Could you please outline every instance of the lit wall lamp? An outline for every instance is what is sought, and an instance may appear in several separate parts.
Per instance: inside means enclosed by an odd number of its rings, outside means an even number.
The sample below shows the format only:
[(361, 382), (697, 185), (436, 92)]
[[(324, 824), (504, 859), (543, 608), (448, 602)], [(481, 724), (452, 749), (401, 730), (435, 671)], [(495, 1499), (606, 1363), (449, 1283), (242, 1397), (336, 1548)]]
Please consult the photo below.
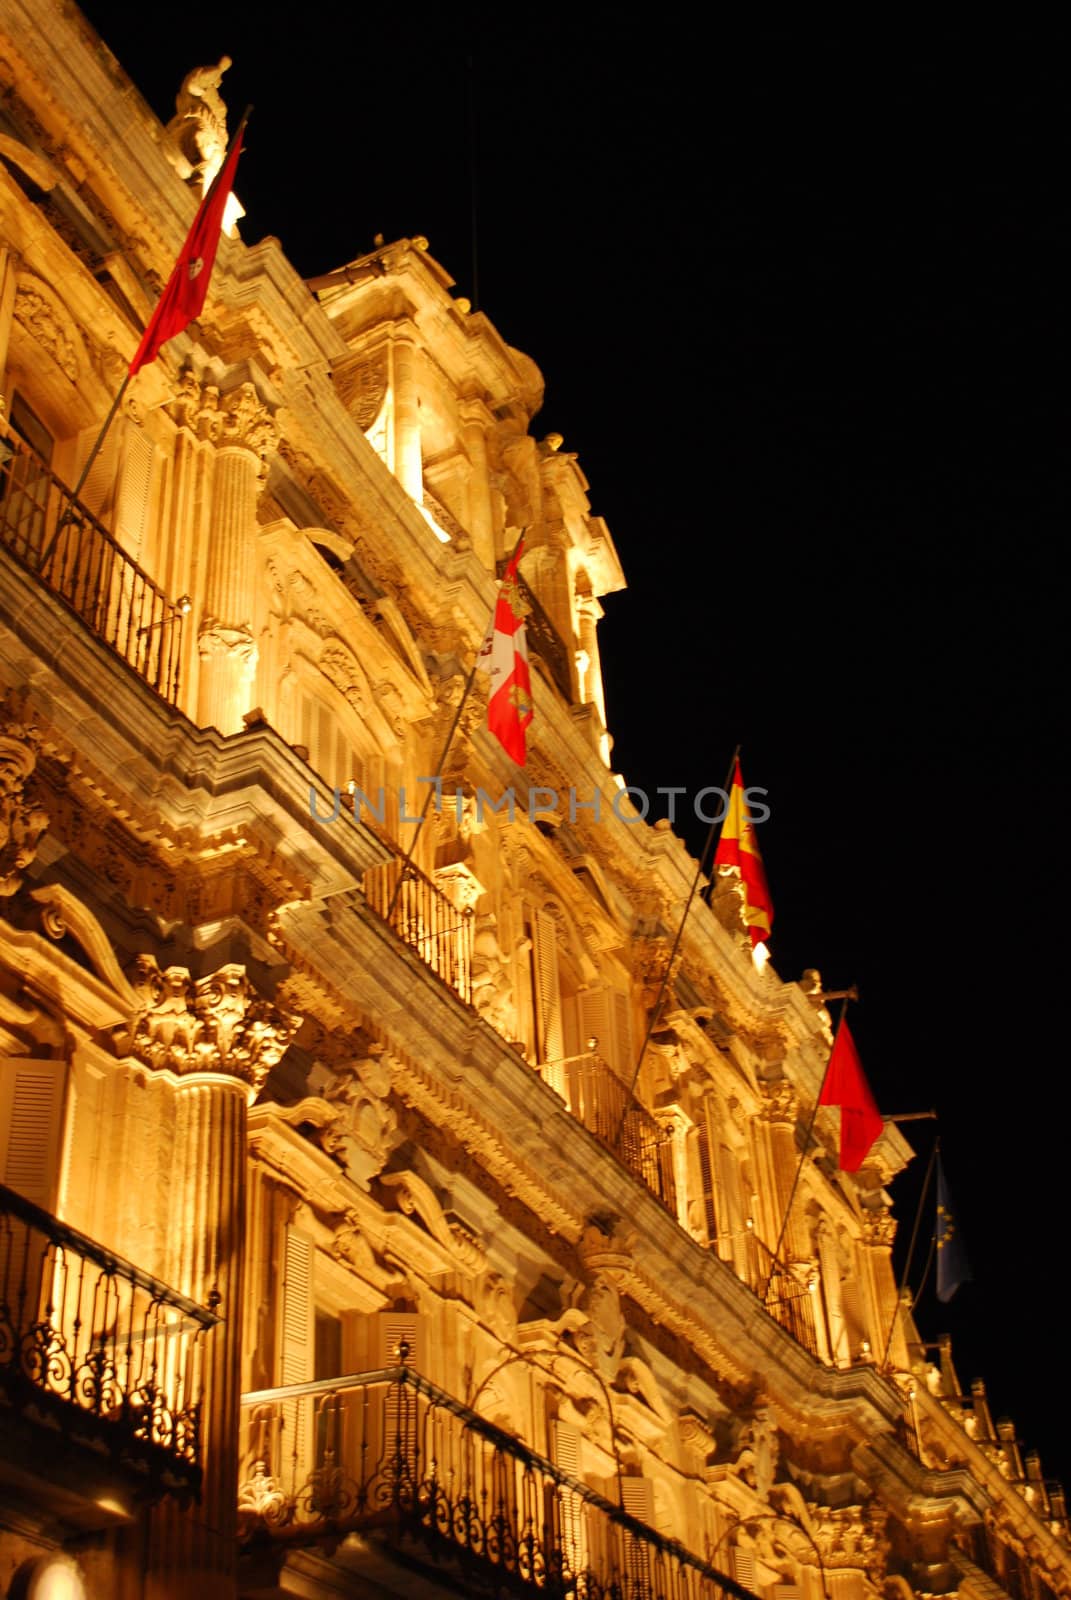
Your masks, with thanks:
[(187, 593), (170, 605), (170, 614), (143, 626), (138, 631), (139, 638), (173, 620), (176, 615), (188, 616), (192, 609), (192, 599)]

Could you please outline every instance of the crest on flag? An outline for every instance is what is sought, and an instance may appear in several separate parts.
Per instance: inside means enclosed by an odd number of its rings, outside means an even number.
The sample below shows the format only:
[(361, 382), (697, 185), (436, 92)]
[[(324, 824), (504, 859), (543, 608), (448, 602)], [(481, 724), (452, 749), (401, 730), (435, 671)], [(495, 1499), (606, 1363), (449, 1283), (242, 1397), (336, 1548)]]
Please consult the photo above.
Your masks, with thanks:
[(480, 653), (480, 661), (490, 675), (488, 703), (488, 727), (511, 758), (520, 766), (526, 763), (526, 731), (534, 714), (524, 618), (528, 611), (522, 595), (517, 567), (523, 543), (523, 537), (517, 546), (502, 578), (496, 603)]

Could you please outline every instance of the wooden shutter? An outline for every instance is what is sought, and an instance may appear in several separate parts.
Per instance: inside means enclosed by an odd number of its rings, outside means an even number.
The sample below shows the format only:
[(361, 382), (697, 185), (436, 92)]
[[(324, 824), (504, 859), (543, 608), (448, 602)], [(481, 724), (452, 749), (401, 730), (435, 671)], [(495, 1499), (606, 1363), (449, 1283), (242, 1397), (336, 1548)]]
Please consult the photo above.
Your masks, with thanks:
[[(372, 1447), (369, 1453), (368, 1472), (379, 1471), (388, 1483), (399, 1485), (408, 1481), (417, 1467), (420, 1436), (420, 1396), (412, 1385), (393, 1382), (382, 1387), (378, 1386), (370, 1432)], [(415, 1313), (390, 1311), (376, 1314), (374, 1339), (377, 1364), (380, 1368), (396, 1368), (403, 1365), (401, 1344), (408, 1345), (404, 1365), (411, 1370), (424, 1371), (426, 1337), (423, 1317)]]
[(612, 1059), (616, 1070), (623, 1079), (630, 1082), (636, 1065), (634, 1056), (630, 997), (625, 993), (615, 990), (610, 993), (610, 1008), (612, 1013), (613, 1055)]
[[(548, 1485), (547, 1521), (556, 1554), (561, 1558), (566, 1588), (570, 1587), (570, 1580), (588, 1567), (588, 1549), (584, 1499), (567, 1485)], [(548, 1424), (550, 1454), (552, 1462), (571, 1477), (581, 1480), (581, 1436), (578, 1428), (554, 1418)]]
[(707, 1237), (707, 1245), (716, 1249), (717, 1241), (717, 1225), (712, 1156), (708, 1128), (701, 1122), (697, 1130), (697, 1147), (703, 1214)]
[(589, 1039), (596, 1038), (595, 1053), (609, 1063), (613, 1057), (613, 1039), (606, 991), (601, 986), (580, 991), (577, 998), (579, 1021), (580, 1040), (579, 1044), (580, 1052), (585, 1054), (590, 1050)]
[(419, 1372), (424, 1372), (425, 1318), (415, 1313), (390, 1311), (377, 1314), (376, 1345), (376, 1366), (382, 1368), (398, 1367), (403, 1364), (400, 1347), (404, 1342), (408, 1347), (404, 1365)]
[(67, 1064), (60, 1061), (35, 1061), (27, 1059), (9, 1059), (0, 1064), (0, 1181), (42, 1209), (54, 1211), (61, 1144), (63, 1096)]
[(118, 542), (139, 561), (142, 557), (150, 507), (150, 495), (155, 448), (152, 441), (141, 428), (130, 426), (125, 437), (117, 498), (115, 531)]
[[(118, 466), (118, 432), (110, 429), (102, 447), (94, 459), (80, 495), (82, 501), (107, 528), (112, 529), (116, 481)], [(97, 435), (97, 428), (88, 430), (79, 441), (79, 476)]]
[[(280, 1384), (287, 1386), (310, 1382), (314, 1374), (315, 1344), (315, 1312), (313, 1296), (313, 1267), (314, 1247), (311, 1240), (287, 1226), (284, 1239), (280, 1342)], [(289, 1487), (289, 1473), (295, 1472), (295, 1490), (305, 1481), (312, 1463), (314, 1400), (306, 1396), (281, 1404), (281, 1463)]]
[(553, 918), (546, 911), (536, 910), (534, 917), (534, 963), (536, 978), (536, 994), (535, 999), (538, 1055), (541, 1062), (560, 1062), (564, 1055), (557, 945), (557, 926)]
[(734, 1547), (732, 1551), (732, 1575), (739, 1584), (753, 1592), (755, 1588), (755, 1557), (752, 1551)]
[(286, 1231), (283, 1296), (283, 1327), (281, 1373), (280, 1381), (285, 1386), (312, 1381), (314, 1366), (315, 1336), (314, 1306), (312, 1292), (313, 1245), (310, 1240), (288, 1227)]
[[(628, 1593), (649, 1594), (654, 1575), (652, 1569), (652, 1545), (627, 1531), (624, 1536), (624, 1567), (627, 1575)], [(622, 1509), (651, 1529), (654, 1524), (654, 1487), (652, 1482), (639, 1475), (624, 1475), (621, 1480)]]

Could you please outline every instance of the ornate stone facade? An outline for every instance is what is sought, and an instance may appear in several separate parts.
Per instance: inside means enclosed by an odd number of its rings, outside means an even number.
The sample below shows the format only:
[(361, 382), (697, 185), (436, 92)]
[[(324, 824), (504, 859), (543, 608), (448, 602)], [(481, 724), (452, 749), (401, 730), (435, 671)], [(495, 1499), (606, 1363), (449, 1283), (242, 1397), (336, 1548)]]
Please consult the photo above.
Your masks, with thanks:
[[(1035, 1600), (1071, 1595), (1071, 1562), (1062, 1494), (919, 1332), (892, 1279), (889, 1183), (911, 1152), (891, 1125), (857, 1177), (836, 1173), (836, 1113), (814, 1115), (814, 1145), (799, 1164), (832, 1036), (817, 973), (794, 985), (753, 961), (731, 875), (696, 903), (674, 947), (695, 866), (669, 828), (617, 815), (597, 637), (602, 598), (625, 581), (574, 455), (529, 431), (543, 394), (539, 370), (460, 300), (423, 238), (386, 243), (307, 288), (273, 242), (223, 242), (204, 315), (140, 373), (76, 510), (89, 599), (43, 562), (61, 482), (74, 482), (190, 220), (190, 196), (227, 141), (219, 65), (189, 73), (170, 129), (162, 130), (71, 10), (45, 0), (0, 0), (5, 118), (0, 147), (0, 383), (8, 403), (0, 493), (0, 1285), (16, 1259), (52, 1262), (1, 1292), (0, 1589), (21, 1593), (56, 1551), (75, 1563), (89, 1593), (138, 1600), (424, 1593), (693, 1600), (875, 1600), (916, 1594)], [(603, 800), (565, 821), (497, 800), (517, 781), (471, 698), (443, 755), (507, 558), (523, 526), (535, 703), (525, 784)], [(92, 1282), (98, 1312), (69, 1296)]]

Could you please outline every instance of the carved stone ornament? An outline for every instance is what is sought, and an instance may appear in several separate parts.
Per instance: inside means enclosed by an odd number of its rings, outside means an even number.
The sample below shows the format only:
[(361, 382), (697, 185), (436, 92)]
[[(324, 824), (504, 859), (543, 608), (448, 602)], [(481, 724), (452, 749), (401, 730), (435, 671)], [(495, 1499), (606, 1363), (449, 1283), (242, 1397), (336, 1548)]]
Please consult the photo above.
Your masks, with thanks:
[(178, 1073), (215, 1072), (237, 1078), (259, 1092), (269, 1071), (278, 1063), (300, 1025), (301, 1018), (284, 1013), (256, 993), (241, 964), (230, 963), (208, 976), (194, 981), (186, 968), (159, 969), (154, 956), (142, 955), (127, 975), (144, 1008), (136, 1022), (130, 1052), (150, 1068)]
[(780, 1449), (777, 1426), (768, 1408), (760, 1407), (744, 1425), (740, 1438), (741, 1450), (730, 1471), (744, 1479), (762, 1500), (767, 1500), (776, 1479), (780, 1454)]
[(46, 296), (27, 284), (20, 284), (16, 291), (14, 306), (14, 318), (23, 325), (42, 349), (52, 358), (71, 382), (75, 384), (79, 375), (79, 367), (74, 342), (62, 326), (59, 313)]
[(40, 745), (39, 731), (26, 721), (25, 701), (17, 695), (7, 694), (0, 701), (0, 896), (8, 897), (22, 886), (24, 870), (33, 862), (38, 844), (49, 824), (49, 815), (36, 802), (33, 781)]
[(331, 1062), (333, 1076), (320, 1097), (311, 1096), (278, 1111), (279, 1118), (290, 1125), (305, 1128), (325, 1152), (344, 1166), (352, 1179), (363, 1187), (380, 1172), (401, 1140), (396, 1110), (390, 1102), (391, 1071), (383, 1046), (354, 1038), (354, 1045), (361, 1053)]
[(762, 1115), (765, 1120), (773, 1124), (794, 1126), (798, 1117), (799, 1105), (799, 1097), (796, 1088), (785, 1078), (770, 1080), (760, 1080), (759, 1085), (763, 1098)]
[(225, 55), (217, 64), (196, 67), (187, 74), (176, 97), (176, 114), (166, 126), (176, 152), (175, 166), (184, 180), (196, 172), (206, 187), (222, 164), (227, 146), (227, 108), (219, 92), (222, 77), (233, 63)]
[(266, 471), (268, 457), (273, 453), (278, 443), (279, 429), (273, 413), (261, 400), (253, 383), (246, 380), (221, 397), (220, 408), (222, 420), (218, 443), (222, 447), (235, 447), (244, 449), (256, 455), (261, 464), (262, 470)]
[(387, 394), (388, 376), (386, 350), (381, 355), (345, 365), (335, 370), (335, 387), (343, 403), (362, 431), (367, 431), (375, 423)]

